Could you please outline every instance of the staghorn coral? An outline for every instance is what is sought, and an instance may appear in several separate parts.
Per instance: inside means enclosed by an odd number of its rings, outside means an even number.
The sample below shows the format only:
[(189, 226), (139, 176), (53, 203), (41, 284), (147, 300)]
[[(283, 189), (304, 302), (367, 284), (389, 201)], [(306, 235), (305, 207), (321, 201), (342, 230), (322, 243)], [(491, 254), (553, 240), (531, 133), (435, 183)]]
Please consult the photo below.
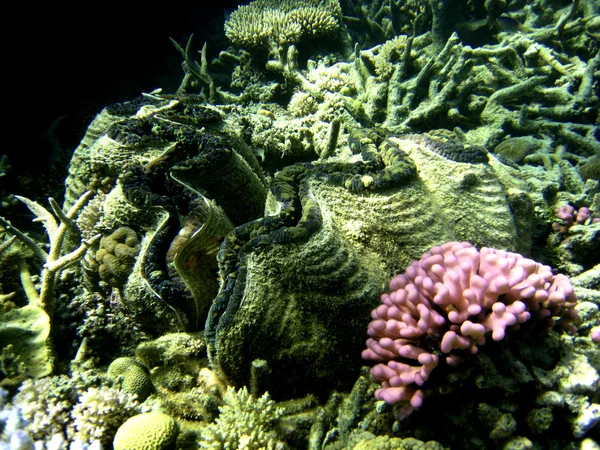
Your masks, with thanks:
[(221, 413), (215, 422), (202, 431), (201, 438), (199, 444), (201, 448), (215, 449), (228, 448), (263, 448), (267, 450), (277, 450), (285, 448), (285, 444), (281, 441), (274, 428), (275, 423), (283, 415), (283, 410), (277, 407), (267, 393), (256, 400), (250, 395), (245, 387), (236, 391), (233, 387), (228, 387), (223, 399), (226, 404), (220, 408)]
[[(44, 251), (44, 247), (13, 226), (5, 219), (0, 216), (0, 224), (33, 252), (35, 259), (44, 262), (40, 276), (41, 280), (39, 291), (36, 287), (27, 262), (23, 256), (18, 261), (20, 280), (28, 302), (25, 306), (8, 311), (0, 317), (0, 321), (3, 325), (0, 335), (0, 348), (15, 342), (15, 351), (26, 365), (31, 376), (42, 377), (51, 374), (54, 369), (54, 360), (51, 337), (51, 320), (55, 312), (57, 303), (56, 288), (61, 274), (67, 269), (77, 265), (87, 252), (88, 248), (101, 237), (97, 235), (88, 240), (82, 239), (75, 221), (76, 216), (94, 194), (89, 191), (84, 193), (65, 213), (54, 199), (49, 198), (52, 213), (38, 203), (23, 197), (17, 196), (44, 226), (49, 240), (49, 252)], [(78, 245), (75, 249), (71, 249), (70, 239), (74, 240)]]

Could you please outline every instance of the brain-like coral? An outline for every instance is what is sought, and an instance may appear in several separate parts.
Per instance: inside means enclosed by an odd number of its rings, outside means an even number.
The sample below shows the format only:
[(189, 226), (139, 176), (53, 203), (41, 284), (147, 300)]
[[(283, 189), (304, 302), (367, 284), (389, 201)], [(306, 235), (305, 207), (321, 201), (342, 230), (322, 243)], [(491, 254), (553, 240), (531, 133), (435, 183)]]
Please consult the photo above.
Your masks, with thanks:
[(96, 259), (99, 265), (99, 273), (102, 279), (113, 286), (123, 286), (132, 269), (136, 258), (140, 251), (140, 242), (135, 231), (128, 227), (120, 227), (110, 235), (103, 237), (100, 241), (100, 247), (96, 254)]
[(305, 38), (326, 36), (336, 32), (340, 26), (341, 8), (337, 0), (312, 0), (308, 1), (292, 0), (277, 1), (273, 0), (256, 0), (247, 5), (241, 6), (233, 12), (225, 24), (225, 34), (234, 44), (250, 48), (263, 47), (268, 47), (274, 43), (279, 44), (291, 44), (296, 43)]
[(136, 395), (142, 401), (146, 399), (153, 391), (154, 387), (150, 378), (147, 368), (134, 358), (128, 357), (122, 357), (114, 360), (109, 366), (107, 374), (110, 379), (115, 380), (122, 390), (128, 393)]
[(467, 242), (450, 242), (431, 250), (409, 266), (404, 273), (393, 278), (390, 283), (390, 294), (382, 294), (382, 304), (372, 312), (373, 321), (369, 324), (367, 348), (362, 354), (364, 358), (380, 362), (370, 371), (374, 378), (382, 383), (382, 388), (375, 392), (376, 397), (391, 404), (403, 404), (399, 415), (406, 415), (422, 405), (424, 395), (421, 389), (442, 358), (449, 365), (459, 364), (464, 358), (464, 349), (474, 355), (489, 336), (495, 341), (503, 340), (508, 329), (516, 328), (533, 317), (552, 326), (557, 318), (561, 327), (573, 332), (572, 323), (578, 315), (574, 308), (576, 300), (570, 280), (562, 274), (554, 275), (551, 269), (519, 254), (487, 248), (477, 249)]
[(134, 416), (129, 419), (118, 429), (113, 442), (113, 446), (115, 450), (165, 450), (173, 447), (178, 435), (178, 426), (175, 420), (168, 415), (160, 412), (149, 412)]

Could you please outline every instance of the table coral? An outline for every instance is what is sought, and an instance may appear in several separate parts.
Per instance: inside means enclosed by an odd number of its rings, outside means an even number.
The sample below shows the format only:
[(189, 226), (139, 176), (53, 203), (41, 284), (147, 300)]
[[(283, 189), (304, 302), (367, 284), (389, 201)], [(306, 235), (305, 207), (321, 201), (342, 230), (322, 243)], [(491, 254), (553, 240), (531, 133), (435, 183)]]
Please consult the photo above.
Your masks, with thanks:
[(235, 44), (250, 47), (267, 47), (271, 44), (289, 44), (296, 43), (300, 40), (326, 36), (336, 32), (340, 28), (339, 17), (341, 13), (341, 8), (337, 0), (312, 0), (308, 1), (288, 0), (283, 1), (261, 0), (255, 0), (248, 5), (239, 7), (233, 12), (225, 23), (225, 35)]

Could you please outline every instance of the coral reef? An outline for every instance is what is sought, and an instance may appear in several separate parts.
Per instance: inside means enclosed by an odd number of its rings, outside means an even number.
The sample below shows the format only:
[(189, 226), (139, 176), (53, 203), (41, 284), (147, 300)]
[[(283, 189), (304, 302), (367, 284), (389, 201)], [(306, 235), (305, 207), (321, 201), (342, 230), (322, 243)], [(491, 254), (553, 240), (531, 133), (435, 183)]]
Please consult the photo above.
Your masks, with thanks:
[[(5, 217), (0, 220), (0, 388), (0, 447), (5, 448), (164, 448), (288, 448), (292, 449), (439, 448), (596, 448), (600, 442), (600, 347), (600, 234), (599, 129), (600, 8), (596, 2), (557, 0), (445, 0), (256, 0), (228, 14), (223, 29), (232, 47), (196, 51), (194, 38), (173, 45), (182, 59), (183, 79), (174, 94), (157, 89), (130, 101), (107, 106), (94, 118), (71, 158), (62, 208), (50, 198), (50, 208), (6, 190), (8, 159), (0, 157), (0, 198)], [(24, 220), (18, 208), (31, 210), (48, 235)], [(371, 338), (363, 355), (380, 363), (369, 372), (361, 355), (368, 332)]]

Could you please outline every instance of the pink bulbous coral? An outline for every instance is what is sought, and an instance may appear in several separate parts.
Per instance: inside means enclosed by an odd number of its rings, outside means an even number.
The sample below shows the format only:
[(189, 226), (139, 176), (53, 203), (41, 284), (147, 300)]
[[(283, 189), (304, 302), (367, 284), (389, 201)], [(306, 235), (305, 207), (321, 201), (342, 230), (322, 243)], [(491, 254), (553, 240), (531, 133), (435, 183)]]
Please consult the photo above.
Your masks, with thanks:
[(572, 205), (562, 205), (556, 209), (555, 213), (560, 222), (554, 222), (552, 225), (554, 231), (560, 233), (567, 233), (569, 229), (574, 225), (581, 225), (600, 222), (600, 218), (593, 218), (588, 207), (582, 207), (576, 210)]
[(549, 267), (515, 253), (488, 248), (477, 249), (467, 242), (450, 242), (433, 248), (390, 281), (390, 292), (382, 295), (382, 304), (372, 311), (372, 319), (368, 328), (367, 348), (362, 353), (362, 358), (378, 362), (371, 370), (372, 377), (383, 385), (375, 394), (376, 398), (391, 404), (401, 404), (399, 416), (404, 417), (423, 404), (424, 394), (422, 387), (439, 364), (457, 365), (469, 352), (474, 355), (490, 336), (495, 341), (503, 340), (508, 329), (517, 329), (520, 324), (534, 318), (551, 326), (556, 325), (571, 333), (575, 331), (573, 321), (578, 317), (575, 308), (576, 298), (569, 278), (561, 274), (554, 275)]

